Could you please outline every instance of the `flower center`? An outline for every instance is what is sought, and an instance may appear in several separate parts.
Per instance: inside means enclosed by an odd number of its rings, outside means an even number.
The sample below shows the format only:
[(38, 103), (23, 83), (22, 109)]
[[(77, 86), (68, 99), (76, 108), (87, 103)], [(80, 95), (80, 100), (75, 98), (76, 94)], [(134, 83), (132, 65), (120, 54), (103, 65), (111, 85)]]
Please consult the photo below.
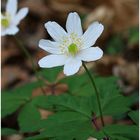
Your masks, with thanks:
[(9, 24), (10, 24), (8, 19), (6, 18), (2, 19), (1, 18), (1, 23), (4, 28), (5, 26), (5, 28), (9, 26)]
[(2, 14), (5, 16), (1, 19), (1, 25), (5, 28), (7, 28), (10, 24), (10, 15), (11, 14), (7, 13)]
[(76, 44), (72, 43), (72, 44), (68, 46), (68, 50), (70, 54), (74, 55), (78, 52), (78, 48)]

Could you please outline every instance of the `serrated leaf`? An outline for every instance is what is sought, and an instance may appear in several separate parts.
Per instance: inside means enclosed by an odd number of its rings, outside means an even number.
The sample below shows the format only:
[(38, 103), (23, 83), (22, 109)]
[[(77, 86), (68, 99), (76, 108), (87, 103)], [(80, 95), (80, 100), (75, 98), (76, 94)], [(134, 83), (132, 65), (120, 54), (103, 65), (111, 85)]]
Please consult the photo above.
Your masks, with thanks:
[(6, 136), (14, 134), (18, 134), (18, 131), (14, 129), (8, 128), (2, 128), (1, 130), (1, 134), (2, 136)]
[(103, 99), (102, 102), (102, 106), (103, 114), (106, 115), (114, 115), (112, 116), (124, 113), (130, 110), (129, 105), (129, 104), (128, 100), (124, 97), (120, 95), (118, 95), (118, 96), (110, 98), (109, 98), (106, 100)]
[(62, 94), (64, 95), (55, 96), (51, 95), (46, 97), (42, 96), (43, 97), (37, 98), (35, 99), (34, 102), (37, 106), (42, 108), (47, 109), (58, 111), (73, 111), (78, 112), (90, 118), (92, 113), (91, 110), (92, 110), (91, 107), (92, 107), (90, 101), (89, 103), (90, 99), (91, 98), (81, 97), (77, 97), (66, 94)]
[(30, 100), (32, 92), (33, 89), (40, 86), (43, 83), (37, 82), (32, 82), (34, 83), (29, 83), (25, 85), (22, 86), (10, 91), (6, 91), (2, 92), (2, 97), (1, 95), (2, 103), (2, 112), (1, 110), (2, 114), (1, 113), (2, 117), (2, 118), (13, 113), (14, 112), (22, 105), (23, 105)]
[(65, 111), (63, 112), (59, 112), (54, 114), (50, 116), (49, 116), (47, 120), (50, 122), (52, 122), (53, 125), (54, 123), (54, 125), (58, 123), (58, 124), (61, 123), (67, 123), (77, 121), (84, 121), (89, 120), (89, 118), (81, 114), (81, 113), (69, 111)]
[[(104, 78), (99, 77), (95, 77), (96, 85), (98, 89), (99, 93), (100, 99), (103, 115), (112, 115), (112, 116), (125, 113), (130, 110), (130, 109), (131, 101), (125, 97), (121, 94), (120, 95), (120, 90), (115, 82), (119, 79), (115, 77), (102, 77)], [(86, 85), (87, 89), (84, 90), (85, 94), (92, 94), (91, 98), (92, 108), (94, 113), (97, 117), (101, 115), (100, 114), (97, 99), (95, 90), (92, 87), (92, 85)], [(81, 89), (82, 91), (82, 88)]]
[(123, 125), (116, 124), (112, 125), (109, 125), (104, 127), (102, 130), (110, 136), (114, 135), (115, 136), (120, 136), (130, 139), (136, 139), (134, 140), (138, 139), (138, 133), (139, 135), (138, 128), (138, 127), (134, 125)]
[(4, 118), (6, 116), (11, 114), (16, 111), (19, 107), (27, 102), (30, 98), (30, 97), (25, 96), (27, 95), (23, 96), (19, 94), (21, 93), (17, 94), (19, 93), (11, 93), (7, 92), (7, 93), (5, 92), (3, 93), (2, 94), (2, 118)]
[(107, 99), (107, 95), (108, 97), (111, 96), (113, 97), (119, 94), (120, 93), (120, 89), (118, 87), (117, 82), (118, 78), (116, 77), (110, 76), (112, 77), (98, 77), (95, 79), (97, 87), (100, 93), (100, 96), (104, 98), (105, 96)]
[[(42, 127), (44, 131), (41, 132), (40, 135), (39, 135), (29, 138), (29, 140), (38, 139), (52, 138), (52, 137), (57, 140), (64, 138), (74, 139), (75, 138), (78, 140), (82, 139), (87, 138), (90, 136), (91, 131), (93, 131), (91, 118), (92, 113), (90, 110), (89, 98), (87, 98), (75, 97), (70, 95), (64, 94), (65, 95), (56, 96), (52, 96), (52, 95), (45, 97), (47, 96), (44, 96), (34, 99), (33, 102), (37, 107), (46, 108), (46, 109), (51, 108), (51, 109), (55, 106), (56, 113), (50, 116), (49, 116), (47, 120), (44, 120), (44, 123), (42, 123)], [(40, 127), (41, 129), (41, 124), (38, 128)], [(45, 128), (46, 125), (46, 130)]]
[(37, 130), (36, 125), (38, 125), (40, 123), (41, 119), (40, 114), (38, 110), (34, 105), (32, 102), (30, 102), (26, 104), (22, 109), (19, 114), (18, 119), (19, 126), (21, 131), (24, 132), (33, 132)]
[(131, 111), (128, 115), (134, 122), (135, 123), (138, 125), (139, 125), (139, 111)]
[(25, 139), (28, 140), (32, 140), (32, 138), (37, 139), (35, 140), (46, 138), (53, 138), (53, 137), (58, 139), (62, 138), (66, 137), (64, 138), (68, 137), (69, 139), (73, 139), (79, 137), (80, 134), (83, 134), (83, 136), (88, 137), (90, 135), (90, 131), (93, 129), (91, 125), (91, 122), (87, 121), (81, 121), (77, 120), (79, 121), (70, 122), (58, 123), (54, 120), (52, 120), (56, 122), (52, 122), (52, 121), (51, 119), (48, 123), (47, 128), (48, 129), (46, 129), (38, 135), (31, 138)]
[(37, 73), (40, 75), (44, 78), (51, 83), (54, 82), (56, 82), (58, 75), (61, 71), (62, 69), (62, 67), (54, 67), (56, 68), (51, 69), (53, 68), (48, 68), (44, 69)]

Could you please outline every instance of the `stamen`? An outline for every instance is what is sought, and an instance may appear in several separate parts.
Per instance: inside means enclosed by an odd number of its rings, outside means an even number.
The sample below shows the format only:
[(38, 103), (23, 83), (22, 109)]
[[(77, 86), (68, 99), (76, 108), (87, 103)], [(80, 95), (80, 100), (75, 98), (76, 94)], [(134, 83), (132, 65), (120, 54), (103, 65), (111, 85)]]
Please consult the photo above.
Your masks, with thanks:
[(78, 52), (78, 48), (76, 44), (72, 43), (72, 44), (68, 46), (68, 50), (70, 54), (74, 55)]
[(4, 28), (5, 26), (5, 28), (9, 26), (9, 24), (10, 24), (8, 19), (6, 18), (2, 19), (1, 18), (1, 23)]

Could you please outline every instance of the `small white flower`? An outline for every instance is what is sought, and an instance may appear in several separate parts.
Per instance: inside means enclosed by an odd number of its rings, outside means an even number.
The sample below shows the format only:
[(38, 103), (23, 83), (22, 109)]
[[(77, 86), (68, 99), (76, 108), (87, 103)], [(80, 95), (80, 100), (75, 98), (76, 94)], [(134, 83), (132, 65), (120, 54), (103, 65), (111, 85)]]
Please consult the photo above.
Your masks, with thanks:
[(103, 54), (103, 51), (98, 47), (90, 47), (94, 45), (96, 41), (103, 31), (104, 28), (103, 25), (97, 22), (92, 23), (88, 28), (84, 34), (81, 25), (81, 21), (79, 15), (75, 12), (69, 14), (67, 19), (66, 26), (67, 32), (59, 25), (55, 22), (48, 21), (45, 25), (45, 27), (50, 35), (54, 40), (55, 41), (46, 40), (42, 39), (39, 43), (39, 47), (52, 54), (46, 56), (39, 61), (39, 66), (43, 68), (50, 68), (64, 65), (64, 72), (67, 76), (72, 75), (79, 71), (80, 66), (82, 65), (82, 61), (86, 61), (88, 62), (97, 60), (101, 58)]
[(19, 30), (19, 28), (17, 26), (24, 17), (26, 16), (28, 12), (28, 8), (24, 8), (20, 9), (17, 13), (17, 0), (8, 0), (6, 7), (6, 12), (2, 14), (1, 12), (1, 36), (10, 35), (15, 35)]

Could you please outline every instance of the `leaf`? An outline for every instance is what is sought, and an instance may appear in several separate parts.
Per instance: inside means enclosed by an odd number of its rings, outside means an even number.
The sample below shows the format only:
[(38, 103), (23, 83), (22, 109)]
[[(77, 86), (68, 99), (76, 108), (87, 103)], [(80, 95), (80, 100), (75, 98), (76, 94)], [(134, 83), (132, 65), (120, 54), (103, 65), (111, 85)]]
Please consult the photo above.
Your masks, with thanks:
[(19, 126), (21, 131), (24, 132), (33, 132), (37, 130), (36, 125), (38, 125), (41, 121), (41, 119), (40, 114), (38, 110), (34, 105), (32, 102), (30, 102), (26, 104), (22, 109), (19, 114), (18, 119)]
[(89, 101), (90, 101), (90, 98), (81, 97), (77, 97), (66, 94), (62, 94), (64, 95), (55, 96), (51, 95), (46, 97), (44, 96), (43, 96), (39, 98), (34, 99), (34, 104), (35, 102), (36, 106), (46, 109), (49, 109), (53, 111), (55, 110), (56, 111), (71, 111), (78, 112), (90, 118), (92, 113), (91, 105)]
[[(106, 77), (100, 78), (102, 77), (97, 77), (95, 78), (96, 84), (96, 86), (99, 92), (100, 99), (103, 115), (110, 115), (114, 116), (116, 115), (125, 113), (130, 110), (130, 103), (131, 101), (121, 94), (120, 95), (120, 90), (115, 82), (119, 79), (115, 77)], [(97, 99), (95, 90), (90, 88), (87, 88), (88, 94), (89, 94), (92, 89), (92, 95), (91, 99), (92, 107), (94, 113), (97, 117), (101, 115), (100, 114)], [(90, 91), (88, 91), (89, 89)]]
[(126, 137), (113, 135), (111, 136), (111, 140), (131, 140), (127, 138)]
[(88, 81), (88, 78), (86, 74), (81, 74), (83, 75), (76, 75), (68, 77), (65, 78), (60, 81), (62, 83), (66, 83), (68, 85), (68, 89), (70, 93), (74, 94), (79, 92), (80, 88), (86, 85)]
[(18, 93), (14, 93), (10, 92), (12, 93), (5, 92), (3, 93), (2, 94), (2, 118), (6, 116), (11, 114), (17, 110), (20, 106), (24, 104), (29, 100), (30, 100), (30, 96), (29, 98), (25, 93), (25, 96), (24, 96), (19, 93), (17, 94)]
[(61, 71), (62, 69), (62, 67), (54, 67), (56, 68), (51, 69), (53, 68), (48, 68), (44, 69), (39, 72), (37, 73), (51, 83), (54, 82), (56, 82), (58, 75)]
[(20, 107), (30, 100), (31, 98), (32, 90), (37, 87), (38, 87), (43, 83), (37, 82), (32, 82), (34, 83), (29, 83), (23, 86), (22, 86), (10, 91), (6, 91), (2, 92), (2, 118), (13, 113), (14, 112)]
[(133, 92), (132, 95), (127, 96), (127, 100), (128, 100), (130, 106), (134, 106), (133, 105), (139, 102), (139, 93), (137, 92)]
[(2, 128), (1, 130), (1, 134), (2, 136), (6, 136), (14, 134), (18, 134), (18, 131), (10, 128)]
[[(129, 108), (131, 100), (128, 100), (127, 98), (120, 94), (120, 90), (115, 82), (119, 79), (115, 77), (102, 77), (104, 78), (99, 77), (95, 77), (96, 84), (99, 91), (102, 109), (104, 115), (116, 115), (125, 113), (131, 109)], [(85, 108), (81, 104), (85, 104), (87, 105), (85, 105), (90, 115), (92, 111), (96, 116), (100, 116), (99, 109), (97, 101), (96, 93), (91, 84), (92, 83), (86, 84), (85, 81), (86, 81), (85, 78), (87, 78), (87, 79), (89, 78), (82, 75), (80, 76), (83, 76), (81, 79), (79, 75), (77, 78), (74, 78), (73, 76), (73, 81), (80, 81), (80, 84), (73, 84), (72, 81), (67, 80), (69, 79), (62, 80), (68, 83), (70, 88), (69, 90), (75, 95), (80, 96), (85, 96), (83, 97), (78, 97), (82, 102), (80, 103), (76, 98), (78, 98), (73, 96), (69, 96), (69, 102), (74, 105), (77, 106), (82, 106), (81, 108)], [(68, 100), (68, 96), (65, 96), (53, 97), (49, 96), (48, 99), (49, 100), (41, 99), (46, 101), (39, 101), (39, 103), (40, 105), (44, 103), (44, 108), (46, 105), (48, 110), (49, 108), (49, 102), (50, 104), (50, 109), (56, 108), (58, 110), (66, 110), (68, 109), (68, 105), (66, 108), (66, 103)], [(65, 105), (63, 105), (63, 102), (65, 102)], [(85, 102), (86, 103), (82, 103), (84, 100)], [(74, 108), (76, 109), (77, 108), (73, 106), (73, 108)], [(76, 102), (73, 100), (77, 100), (77, 101)], [(77, 89), (76, 91), (76, 87), (77, 85)], [(105, 83), (110, 83), (108, 84)], [(79, 105), (75, 105), (78, 104), (79, 104)], [(70, 110), (70, 105), (69, 108)]]
[(75, 112), (70, 111), (67, 111), (63, 112), (59, 112), (50, 116), (48, 119), (48, 121), (54, 122), (53, 123), (54, 125), (58, 123), (58, 124), (61, 123), (66, 123), (76, 121), (85, 121), (89, 119), (88, 117), (87, 117), (82, 114)]
[(138, 133), (139, 135), (138, 128), (138, 127), (134, 125), (126, 125), (112, 124), (114, 125), (109, 125), (104, 127), (102, 130), (103, 131), (110, 136), (120, 136), (130, 139), (136, 139), (134, 140), (138, 139)]
[(130, 111), (128, 115), (134, 122), (135, 123), (138, 125), (139, 125), (139, 111), (131, 111), (131, 113)]
[(94, 129), (92, 126), (92, 114), (90, 106), (90, 98), (80, 97), (76, 97), (66, 94), (63, 95), (55, 96), (51, 95), (46, 97), (47, 96), (40, 96), (40, 98), (37, 98), (33, 100), (34, 105), (35, 105), (38, 107), (44, 108), (46, 109), (51, 108), (51, 110), (55, 109), (56, 113), (48, 117), (48, 119), (44, 120), (40, 126), (37, 127), (42, 129), (43, 131), (40, 134), (33, 137), (27, 139), (31, 140), (36, 139), (37, 140), (48, 138), (52, 138), (57, 140), (66, 139), (72, 139), (76, 138), (78, 140), (87, 139), (90, 135), (91, 132), (95, 131), (94, 133), (97, 133)]
[[(58, 119), (50, 120), (48, 118), (48, 122), (47, 127), (43, 132), (42, 131), (39, 135), (32, 137), (37, 140), (39, 139), (48, 138), (54, 138), (58, 139), (65, 138), (73, 139), (78, 137), (82, 134), (84, 137), (88, 138), (90, 134), (90, 131), (93, 129), (90, 122), (88, 121), (83, 121), (79, 120), (75, 121), (65, 121), (64, 119), (64, 122), (58, 123), (56, 120)], [(32, 140), (32, 138), (28, 138), (27, 140)], [(60, 121), (60, 118), (59, 119)]]
[(109, 77), (98, 77), (95, 79), (97, 88), (98, 88), (101, 98), (107, 98), (107, 95), (109, 98), (110, 94), (112, 98), (113, 97), (119, 94), (120, 93), (120, 89), (118, 87), (117, 82), (118, 78), (113, 76)]
[(112, 116), (124, 113), (130, 110), (129, 105), (127, 101), (126, 97), (119, 95), (118, 96), (111, 98), (105, 99), (107, 100), (102, 100), (102, 109), (103, 107), (102, 111), (103, 109), (103, 114), (106, 115), (114, 115)]

